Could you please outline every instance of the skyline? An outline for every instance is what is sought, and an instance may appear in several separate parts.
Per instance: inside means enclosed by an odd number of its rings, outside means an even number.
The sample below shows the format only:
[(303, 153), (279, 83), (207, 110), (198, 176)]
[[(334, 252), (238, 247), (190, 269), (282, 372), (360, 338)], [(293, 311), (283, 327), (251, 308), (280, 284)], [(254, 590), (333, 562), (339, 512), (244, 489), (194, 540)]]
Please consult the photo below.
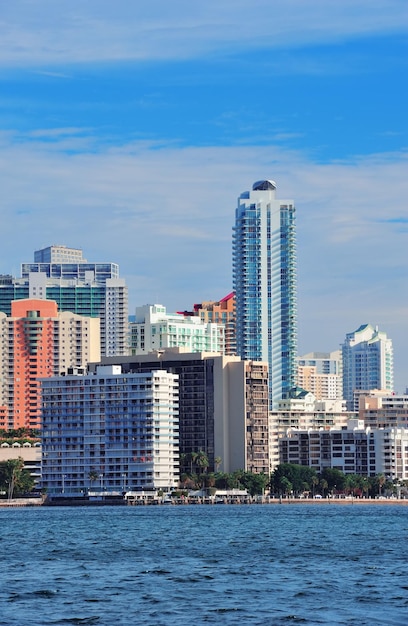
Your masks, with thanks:
[(393, 340), (396, 390), (403, 392), (408, 382), (407, 294), (405, 289), (408, 263), (405, 247), (408, 216), (404, 201), (408, 194), (407, 165), (406, 87), (408, 6), (405, 1), (345, 1), (334, 7), (320, 0), (212, 2), (194, 7), (183, 1), (149, 3), (149, 7), (91, 0), (86, 2), (17, 1), (0, 9), (0, 143), (3, 243), (0, 255), (0, 272), (20, 276), (20, 263), (33, 260), (33, 251), (55, 243), (82, 248), (88, 261), (116, 261), (129, 287), (129, 312), (138, 305), (160, 303), (170, 311), (189, 309), (195, 302), (221, 298), (232, 290), (232, 230), (237, 197), (262, 178), (276, 180), (278, 197), (294, 199), (297, 211), (299, 353), (337, 350), (347, 334), (366, 322), (378, 326)]

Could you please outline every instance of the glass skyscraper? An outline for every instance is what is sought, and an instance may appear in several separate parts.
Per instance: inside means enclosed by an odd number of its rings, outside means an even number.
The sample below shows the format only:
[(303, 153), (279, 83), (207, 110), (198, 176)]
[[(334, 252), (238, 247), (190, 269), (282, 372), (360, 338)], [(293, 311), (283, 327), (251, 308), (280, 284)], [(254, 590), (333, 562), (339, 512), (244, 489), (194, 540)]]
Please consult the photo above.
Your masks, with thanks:
[(297, 331), (296, 300), (296, 274), (295, 207), (292, 200), (280, 200), (275, 198), (276, 184), (268, 179), (254, 183), (252, 191), (242, 193), (238, 200), (233, 238), (233, 285), (236, 297), (236, 333), (237, 353), (242, 359), (268, 362), (269, 369), (269, 394), (270, 408), (275, 408), (278, 401), (288, 396), (296, 381)]

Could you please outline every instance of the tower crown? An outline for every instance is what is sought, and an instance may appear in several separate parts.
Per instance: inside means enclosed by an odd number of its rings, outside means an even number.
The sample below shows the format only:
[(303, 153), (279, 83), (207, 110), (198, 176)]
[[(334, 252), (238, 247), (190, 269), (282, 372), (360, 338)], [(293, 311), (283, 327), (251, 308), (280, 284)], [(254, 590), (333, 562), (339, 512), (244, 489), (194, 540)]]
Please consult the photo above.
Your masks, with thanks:
[(272, 190), (276, 190), (276, 185), (275, 181), (269, 180), (262, 180), (254, 183), (252, 189), (254, 191)]

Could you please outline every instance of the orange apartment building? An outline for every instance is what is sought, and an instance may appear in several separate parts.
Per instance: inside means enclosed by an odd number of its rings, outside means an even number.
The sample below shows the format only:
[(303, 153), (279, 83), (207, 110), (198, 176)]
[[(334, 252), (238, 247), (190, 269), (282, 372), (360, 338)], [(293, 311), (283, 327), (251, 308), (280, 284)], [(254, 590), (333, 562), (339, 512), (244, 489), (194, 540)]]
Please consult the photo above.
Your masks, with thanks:
[(11, 317), (7, 317), (4, 313), (0, 313), (0, 428), (7, 430), (23, 427), (36, 428), (40, 427), (40, 412), (41, 404), (39, 379), (54, 376), (61, 373), (66, 373), (68, 368), (85, 368), (90, 360), (100, 360), (100, 325), (99, 318), (90, 318), (66, 312), (58, 313), (57, 303), (49, 300), (24, 299), (11, 302)]

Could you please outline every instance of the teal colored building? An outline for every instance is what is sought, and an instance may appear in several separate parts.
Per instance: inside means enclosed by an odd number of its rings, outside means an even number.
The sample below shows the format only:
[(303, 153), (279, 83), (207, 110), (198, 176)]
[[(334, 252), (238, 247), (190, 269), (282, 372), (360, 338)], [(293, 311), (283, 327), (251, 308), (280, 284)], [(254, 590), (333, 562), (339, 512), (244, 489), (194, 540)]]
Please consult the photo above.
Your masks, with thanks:
[[(61, 246), (52, 246), (34, 253), (34, 259), (44, 259), (33, 263), (23, 263), (21, 267), (21, 278), (15, 278), (10, 275), (0, 275), (0, 310), (11, 316), (11, 301), (29, 298), (37, 298), (57, 301), (59, 312), (68, 311), (81, 315), (101, 318), (101, 355), (106, 356), (118, 356), (127, 354), (128, 318), (128, 291), (124, 279), (119, 278), (119, 266), (115, 263), (89, 263), (82, 255), (82, 251)], [(61, 262), (66, 257), (70, 262)]]

